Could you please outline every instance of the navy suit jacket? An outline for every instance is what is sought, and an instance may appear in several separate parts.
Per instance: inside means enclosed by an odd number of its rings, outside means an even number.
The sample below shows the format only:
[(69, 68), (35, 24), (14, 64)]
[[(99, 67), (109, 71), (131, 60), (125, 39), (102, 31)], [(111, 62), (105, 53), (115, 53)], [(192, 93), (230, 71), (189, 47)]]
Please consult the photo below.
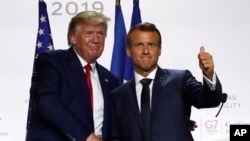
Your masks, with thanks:
[[(152, 141), (193, 141), (191, 133), (189, 129), (189, 121), (191, 110), (191, 106), (194, 106), (198, 108), (205, 108), (218, 106), (220, 104), (222, 91), (221, 85), (217, 77), (217, 82), (215, 91), (211, 91), (208, 87), (204, 81), (204, 85), (196, 80), (188, 70), (178, 70), (162, 69), (158, 67), (155, 78), (153, 83), (151, 111), (151, 119), (152, 137)], [(111, 141), (142, 141), (142, 135), (143, 127), (140, 115), (140, 111), (138, 105), (135, 88), (135, 81), (134, 79), (119, 87), (112, 91), (112, 118)]]
[[(30, 107), (28, 115), (27, 132), (26, 141), (85, 141), (92, 131), (94, 133), (94, 125), (88, 89), (83, 68), (79, 60), (72, 47), (67, 50), (58, 50), (40, 54), (34, 65), (34, 70), (32, 78), (32, 83), (30, 91)], [(102, 134), (103, 141), (107, 141), (108, 133), (110, 130), (110, 91), (119, 86), (119, 80), (101, 65), (97, 63), (96, 66), (100, 81), (104, 100), (104, 109), (103, 136)]]

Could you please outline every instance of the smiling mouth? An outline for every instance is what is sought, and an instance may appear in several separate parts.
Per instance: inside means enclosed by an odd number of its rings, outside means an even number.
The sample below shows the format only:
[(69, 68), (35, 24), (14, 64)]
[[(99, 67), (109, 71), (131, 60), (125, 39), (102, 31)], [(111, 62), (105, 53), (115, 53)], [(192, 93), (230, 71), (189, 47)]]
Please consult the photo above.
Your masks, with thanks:
[(90, 49), (93, 50), (99, 50), (101, 48), (98, 46), (91, 46)]
[(141, 59), (150, 59), (150, 57), (148, 56), (144, 57), (141, 57)]

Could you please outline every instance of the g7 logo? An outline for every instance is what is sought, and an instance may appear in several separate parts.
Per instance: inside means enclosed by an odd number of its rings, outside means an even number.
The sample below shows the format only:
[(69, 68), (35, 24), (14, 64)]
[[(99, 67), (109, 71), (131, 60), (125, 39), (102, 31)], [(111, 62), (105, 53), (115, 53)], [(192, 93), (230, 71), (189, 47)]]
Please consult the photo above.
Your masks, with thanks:
[(208, 129), (216, 129), (218, 122), (217, 120), (207, 120), (205, 123), (205, 128)]

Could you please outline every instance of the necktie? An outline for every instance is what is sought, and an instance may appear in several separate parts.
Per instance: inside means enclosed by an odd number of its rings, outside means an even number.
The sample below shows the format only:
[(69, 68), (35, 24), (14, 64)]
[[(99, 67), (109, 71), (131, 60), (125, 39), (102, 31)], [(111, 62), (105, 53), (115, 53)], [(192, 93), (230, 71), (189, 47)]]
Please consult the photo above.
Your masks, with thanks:
[(91, 76), (90, 73), (91, 69), (91, 65), (90, 64), (86, 64), (88, 65), (84, 66), (85, 70), (85, 73), (88, 86), (90, 96), (90, 100), (92, 109), (93, 109), (93, 92), (91, 80)]
[(141, 95), (141, 116), (144, 128), (143, 129), (144, 132), (143, 137), (143, 141), (151, 141), (151, 128), (150, 124), (151, 118), (150, 101), (150, 91), (149, 87), (151, 80), (152, 79), (145, 78), (140, 81), (142, 83), (143, 87)]

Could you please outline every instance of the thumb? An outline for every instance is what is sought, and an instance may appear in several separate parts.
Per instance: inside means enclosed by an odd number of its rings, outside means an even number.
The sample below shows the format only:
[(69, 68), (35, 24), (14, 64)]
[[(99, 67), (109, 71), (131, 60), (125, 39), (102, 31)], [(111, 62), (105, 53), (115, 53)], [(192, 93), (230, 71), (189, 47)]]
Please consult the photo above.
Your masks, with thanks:
[(201, 46), (200, 49), (200, 53), (206, 52), (205, 51), (205, 50), (204, 46)]

